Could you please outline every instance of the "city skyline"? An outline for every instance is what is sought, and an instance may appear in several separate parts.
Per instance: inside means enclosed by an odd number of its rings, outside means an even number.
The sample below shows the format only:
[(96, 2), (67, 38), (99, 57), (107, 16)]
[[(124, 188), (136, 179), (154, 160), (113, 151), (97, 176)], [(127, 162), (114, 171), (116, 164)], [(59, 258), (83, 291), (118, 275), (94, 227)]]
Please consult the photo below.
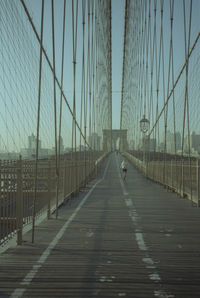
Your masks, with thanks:
[[(37, 108), (39, 77), (39, 58), (40, 48), (35, 34), (22, 5), (20, 1), (11, 1), (7, 6), (5, 1), (1, 1), (2, 16), (1, 39), (1, 62), (2, 72), (0, 78), (0, 128), (0, 152), (20, 152), (21, 148), (26, 147), (26, 139), (30, 132), (37, 133)], [(63, 89), (67, 102), (63, 100), (61, 133), (66, 147), (71, 147), (73, 140), (77, 145), (84, 142), (83, 137), (86, 130), (86, 139), (93, 131), (101, 135), (103, 126), (107, 124), (106, 105), (102, 107), (101, 113), (105, 113), (102, 118), (96, 112), (94, 87), (89, 90), (89, 83), (85, 84), (85, 96), (88, 97), (87, 108), (81, 116), (82, 48), (83, 37), (82, 28), (82, 5), (78, 6), (77, 33), (77, 45), (76, 70), (77, 78), (73, 82), (72, 10), (71, 1), (67, 1), (66, 38), (64, 84)], [(123, 44), (124, 30), (124, 8), (125, 2), (121, 0), (112, 1), (112, 123), (113, 129), (119, 128), (122, 89), (121, 85), (122, 77)], [(44, 148), (52, 148), (55, 144), (54, 118), (56, 114), (57, 119), (57, 136), (59, 135), (60, 99), (60, 90), (57, 83), (56, 88), (56, 112), (54, 114), (54, 96), (52, 71), (43, 53), (41, 92), (40, 123), (39, 139), (42, 139)], [(157, 113), (155, 103), (156, 89), (152, 83), (153, 96), (148, 103), (147, 98), (150, 94), (150, 84), (146, 87), (140, 97), (136, 98), (132, 88), (134, 82), (129, 82), (130, 94), (131, 106), (127, 105), (127, 110), (131, 110), (132, 117), (128, 118), (126, 125), (129, 130), (129, 141), (134, 139), (135, 144), (142, 137), (138, 127), (143, 111), (143, 101), (146, 100), (146, 116), (152, 126), (157, 115), (162, 107), (166, 96), (159, 101)], [(200, 93), (198, 81), (199, 76), (198, 55), (198, 44), (192, 54), (189, 67), (190, 73), (189, 95), (190, 99), (190, 131), (199, 131), (198, 110), (198, 94)], [(183, 4), (175, 0), (174, 5), (174, 54), (173, 58), (175, 62), (174, 76), (176, 79), (185, 60), (184, 41)], [(55, 34), (56, 74), (60, 82), (61, 72), (61, 57), (62, 21), (63, 5), (64, 1), (60, 1), (54, 8), (55, 14)], [(44, 1), (45, 5), (44, 24), (44, 47), (51, 64), (53, 64), (51, 16), (51, 2)], [(184, 122), (183, 115), (184, 105), (182, 104), (185, 97), (185, 76), (182, 76), (177, 85), (175, 93), (177, 99), (174, 104), (176, 111), (176, 130), (181, 131)], [(41, 1), (24, 0), (38, 35), (40, 35)], [(167, 126), (172, 132), (174, 123), (173, 100), (170, 99), (166, 114), (160, 117), (157, 130), (162, 136), (164, 123), (167, 117)], [(193, 3), (190, 46), (192, 46), (198, 29), (198, 10), (200, 3), (195, 0)], [(153, 13), (151, 12), (151, 25), (149, 29), (149, 50), (146, 62), (155, 59), (153, 49), (159, 51), (159, 47), (151, 44), (153, 33)], [(73, 88), (76, 82), (76, 119), (82, 134), (76, 126), (76, 137), (73, 137)], [(170, 19), (170, 5), (164, 3), (164, 26), (169, 29)], [(166, 58), (170, 47), (169, 41), (170, 37), (169, 30), (165, 30), (164, 41)], [(168, 89), (165, 81), (165, 96), (172, 84), (172, 69), (169, 73), (170, 79)], [(87, 27), (85, 33), (86, 37), (90, 33), (90, 42), (92, 38), (92, 28)], [(186, 37), (188, 36), (189, 14), (186, 14)], [(102, 87), (98, 96), (106, 101), (106, 96)], [(106, 65), (97, 63), (95, 68), (102, 67), (105, 73)], [(157, 5), (157, 20), (160, 16), (160, 3)], [(130, 74), (138, 75), (136, 70), (134, 74), (133, 64), (130, 68)], [(167, 69), (167, 58), (163, 60), (163, 68)], [(104, 86), (106, 79), (102, 78), (99, 82)], [(158, 24), (157, 41), (160, 36), (160, 29)], [(85, 39), (85, 52), (89, 51)], [(97, 52), (96, 55), (102, 59), (102, 53)], [(82, 120), (84, 114), (87, 118), (86, 123)], [(102, 122), (95, 122), (97, 115)], [(189, 119), (186, 113), (185, 126)], [(185, 7), (189, 12), (189, 6), (187, 2)], [(127, 124), (131, 124), (134, 129), (129, 128)], [(86, 10), (93, 9), (87, 5)], [(162, 95), (162, 84), (159, 91)], [(85, 75), (85, 81), (90, 80)], [(156, 59), (154, 65), (159, 64)], [(86, 54), (85, 59), (89, 59)], [(148, 72), (143, 79), (148, 76)], [(90, 94), (94, 95), (90, 99)], [(156, 77), (154, 73), (154, 81)], [(137, 86), (133, 87), (137, 90)]]
[[(9, 158), (14, 159), (18, 159), (20, 155), (24, 159), (35, 159), (36, 155), (36, 136), (32, 132), (27, 138), (27, 147), (21, 148), (19, 152), (12, 151), (10, 152), (4, 151), (0, 151), (0, 159), (7, 159)], [(175, 153), (175, 146), (174, 141), (176, 137), (176, 154), (182, 154), (182, 145), (181, 132), (176, 132), (174, 138), (174, 133), (170, 131), (167, 131), (166, 142), (166, 153)], [(200, 133), (192, 131), (190, 135), (190, 148), (192, 156), (200, 156)], [(158, 143), (155, 138), (150, 138), (148, 142), (148, 146), (145, 146), (148, 151), (164, 152), (165, 150), (164, 140), (162, 140)], [(94, 133), (90, 136), (92, 137), (88, 136), (88, 142), (93, 150), (103, 150), (103, 138)], [(50, 147), (46, 148), (42, 146), (42, 138), (39, 141), (39, 158), (45, 158), (51, 156), (55, 154), (55, 146)], [(75, 149), (64, 144), (62, 136), (60, 136), (60, 154), (69, 153)], [(143, 150), (143, 139), (141, 138), (138, 146), (136, 149), (134, 140), (129, 140), (128, 145), (128, 150)], [(184, 139), (184, 148), (183, 153), (188, 155), (188, 135), (186, 135)], [(80, 145), (76, 147), (76, 151), (88, 150), (84, 146), (84, 144), (82, 144), (80, 149)], [(117, 149), (118, 151), (120, 142), (117, 138), (116, 144), (116, 148), (112, 148), (113, 150)]]

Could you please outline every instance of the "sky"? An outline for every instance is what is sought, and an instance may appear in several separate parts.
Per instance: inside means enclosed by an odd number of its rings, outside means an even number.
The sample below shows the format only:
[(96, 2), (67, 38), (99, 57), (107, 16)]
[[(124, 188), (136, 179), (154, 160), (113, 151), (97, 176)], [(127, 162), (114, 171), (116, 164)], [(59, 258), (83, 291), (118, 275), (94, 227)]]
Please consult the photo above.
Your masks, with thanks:
[[(122, 72), (123, 39), (124, 31), (124, 12), (125, 0), (114, 0), (112, 3), (112, 91), (113, 89), (112, 98), (112, 106), (113, 122), (112, 120), (113, 129), (119, 129), (120, 125), (121, 94)], [(71, 1), (67, 0), (67, 4), (66, 35), (65, 73), (66, 71), (64, 90), (71, 107), (72, 105), (73, 90), (71, 81), (72, 79), (72, 47), (69, 45), (72, 43), (70, 29), (72, 23), (71, 16)], [(57, 60), (56, 65), (56, 70), (59, 76), (61, 62), (59, 56), (61, 57), (61, 52), (59, 53), (61, 45), (62, 16), (63, 8), (63, 1), (55, 2), (55, 28), (57, 28), (55, 34), (56, 38), (56, 42), (59, 46), (55, 48)], [(51, 20), (51, 8), (50, 1), (45, 1), (44, 31), (44, 46), (51, 60), (52, 54), (52, 41), (51, 24), (49, 24), (49, 20)], [(26, 0), (25, 2), (32, 17), (38, 31), (39, 32), (40, 24), (41, 4), (41, 0)], [(81, 23), (81, 12), (79, 12), (78, 35), (77, 65), (77, 76), (82, 73), (79, 70), (79, 65), (81, 65), (82, 30)], [(77, 101), (79, 101), (81, 85), (81, 77), (77, 80), (76, 87)], [(81, 102), (77, 102), (77, 110), (79, 107)], [(78, 4), (82, 4), (80, 0)]]
[[(122, 74), (123, 43), (124, 31), (124, 20), (125, 0), (112, 0), (112, 87), (113, 91), (112, 96), (113, 120), (112, 124), (114, 129), (119, 129), (120, 125), (121, 94)], [(33, 18), (39, 33), (39, 27), (40, 21), (38, 17), (40, 17), (41, 5), (41, 0), (26, 0), (25, 2)], [(45, 25), (46, 29), (45, 30), (47, 33), (45, 38), (44, 36), (44, 44), (46, 48), (49, 48), (49, 43), (51, 46), (51, 31), (49, 26)], [(55, 18), (62, 19), (59, 15), (62, 16), (62, 9), (63, 1), (59, 1), (60, 6), (55, 0), (56, 5), (55, 10), (56, 13)], [(47, 15), (50, 16), (51, 14), (51, 5), (45, 5), (46, 24), (47, 24)], [(48, 49), (49, 57), (51, 57), (52, 53), (50, 49)], [(67, 0), (67, 7), (71, 1)], [(56, 32), (57, 39), (60, 32)], [(73, 91), (68, 89), (68, 94)], [(72, 52), (68, 56), (71, 59)], [(66, 61), (70, 66), (70, 60)], [(68, 24), (72, 23), (70, 19)], [(60, 44), (60, 40), (58, 40), (58, 44)], [(67, 54), (65, 58), (67, 59)], [(61, 23), (59, 26), (61, 27)]]
[(119, 129), (120, 127), (120, 121), (121, 99), (122, 77), (122, 67), (123, 53), (124, 31), (124, 19), (125, 1), (123, 0), (113, 0), (112, 3), (112, 59), (112, 98), (113, 118), (112, 116), (113, 121), (112, 126), (113, 124), (113, 129)]
[[(40, 47), (20, 1), (16, 0), (12, 1), (0, 1), (0, 9), (3, 13), (1, 18), (0, 35), (1, 44), (0, 51), (0, 64), (2, 71), (0, 75), (0, 96), (1, 100), (0, 119), (0, 125), (1, 129), (0, 138), (0, 151), (14, 151), (19, 152), (21, 148), (27, 147), (28, 140), (28, 136), (32, 134), (36, 135), (37, 119), (37, 109), (39, 70), (39, 55)], [(40, 125), (40, 136), (43, 148), (52, 148), (54, 141), (54, 101), (53, 78), (52, 73), (46, 61), (43, 56), (42, 73), (42, 83)], [(66, 29), (65, 52), (65, 63), (64, 82), (63, 89), (72, 111), (73, 101), (73, 64), (72, 41), (72, 13), (71, 4), (76, 1), (66, 0)], [(55, 41), (56, 73), (59, 81), (61, 77), (61, 55), (62, 33), (63, 5), (64, 1), (54, 1), (55, 23)], [(77, 118), (80, 119), (81, 82), (82, 48), (82, 13), (80, 9), (78, 19), (78, 34), (76, 62), (77, 69), (76, 80)], [(45, 0), (44, 25), (44, 33), (43, 44), (52, 65), (52, 37), (51, 14), (51, 0)], [(65, 146), (70, 147), (72, 140), (72, 117), (66, 104), (63, 104), (63, 111), (62, 134)], [(31, 17), (38, 33), (40, 36), (41, 0), (24, 0)], [(113, 57), (113, 88), (118, 91), (121, 87), (121, 73), (119, 61), (121, 52), (119, 47), (116, 58)], [(123, 15), (121, 9), (123, 10), (123, 1), (115, 0), (113, 8), (115, 12), (113, 15), (113, 22), (117, 21), (115, 14), (118, 13), (117, 18), (121, 17), (123, 22)], [(118, 114), (115, 122), (115, 127), (119, 126), (119, 119), (120, 97), (116, 93), (114, 98), (113, 112)], [(56, 92), (57, 103), (60, 97), (60, 92), (57, 87)], [(58, 128), (59, 111), (60, 107), (58, 103), (57, 110), (57, 126)], [(120, 38), (122, 38), (123, 30), (121, 29)], [(78, 0), (80, 8), (82, 1)], [(115, 33), (112, 40), (116, 40)], [(116, 29), (116, 23), (112, 27)]]
[[(196, 0), (191, 1), (173, 0), (170, 1), (144, 1), (147, 5), (146, 14), (147, 18), (146, 27), (149, 30), (144, 30), (145, 47), (142, 48), (143, 44), (138, 36), (139, 11), (135, 7), (143, 2), (135, 1), (131, 1), (131, 7), (129, 10), (131, 17), (129, 21), (131, 28), (127, 37), (127, 42), (128, 46), (127, 53), (127, 76), (125, 80), (127, 84), (126, 88), (127, 92), (124, 127), (129, 128), (129, 132), (134, 132), (134, 136), (137, 134), (139, 142), (141, 140), (139, 123), (144, 114), (150, 121), (150, 132), (156, 122), (157, 112), (157, 97), (156, 90), (159, 90), (158, 101), (158, 111), (162, 113), (159, 121), (160, 131), (160, 139), (164, 140), (165, 136), (164, 114), (168, 115), (167, 130), (171, 132), (177, 131), (182, 132), (185, 124), (185, 135), (189, 133), (188, 127), (190, 126), (190, 130), (200, 134), (199, 117), (197, 114), (199, 110), (199, 96), (200, 76), (197, 70), (199, 65), (199, 50), (200, 44), (199, 39), (189, 60), (188, 91), (189, 104), (187, 109), (188, 113), (184, 113), (186, 93), (186, 68), (184, 68), (173, 92), (166, 109), (163, 108), (168, 96), (173, 89), (173, 84), (179, 76), (181, 70), (186, 61), (185, 46), (185, 36), (184, 27), (186, 32), (186, 44), (188, 48), (190, 8), (192, 8), (191, 21), (190, 50), (200, 31), (199, 13), (200, 9), (200, 1)], [(161, 30), (161, 3), (164, 3), (163, 14), (163, 43), (160, 42)], [(139, 82), (139, 58), (143, 69), (143, 73), (142, 80)], [(171, 36), (171, 24), (173, 25), (172, 44), (172, 49), (170, 40)], [(161, 54), (159, 59), (159, 54), (160, 44), (163, 44)], [(185, 14), (186, 26), (184, 26), (184, 3), (185, 5)], [(155, 54), (155, 49), (157, 49), (157, 55), (152, 56), (153, 50)], [(173, 12), (173, 17), (170, 16), (170, 11)], [(149, 18), (149, 7), (151, 8), (150, 13), (151, 13)], [(161, 66), (158, 72), (159, 61)], [(154, 5), (158, 6), (154, 11)], [(173, 60), (172, 57), (172, 50), (173, 48)], [(151, 80), (151, 73), (153, 79)], [(152, 133), (151, 137), (154, 137)]]
[[(0, 119), (0, 125), (1, 129), (0, 138), (0, 148), (9, 149), (16, 151), (23, 147), (27, 147), (27, 142), (28, 136), (32, 133), (36, 134), (36, 130), (38, 87), (39, 53), (40, 48), (20, 1), (16, 0), (10, 1), (2, 0), (0, 3), (0, 10), (2, 13), (0, 22), (0, 64), (2, 71), (0, 74), (0, 96), (1, 100)], [(120, 120), (122, 73), (123, 44), (124, 28), (124, 12), (125, 0), (112, 0), (112, 97), (113, 129), (119, 129), (120, 125)], [(46, 148), (52, 147), (54, 136), (53, 82), (51, 71), (44, 58), (43, 61), (42, 92), (41, 109), (41, 132), (42, 146)], [(72, 109), (73, 89), (73, 84), (71, 79), (73, 71), (72, 38), (72, 25), (71, 0), (67, 0), (67, 9), (65, 55), (64, 91), (70, 106)], [(179, 0), (175, 0), (174, 35), (175, 57), (174, 62), (176, 66), (175, 75), (176, 77), (184, 62), (184, 48), (183, 39), (178, 38), (183, 34), (183, 13), (181, 9), (183, 1)], [(56, 42), (56, 72), (59, 80), (60, 78), (61, 60), (61, 49), (63, 1), (55, 1), (55, 24), (56, 32), (55, 36)], [(44, 31), (44, 46), (52, 63), (52, 45), (51, 16), (51, 0), (45, 0)], [(80, 118), (78, 107), (80, 107), (81, 90), (81, 84), (82, 38), (80, 35), (77, 42), (78, 46), (77, 57), (77, 78), (76, 82), (77, 110), (77, 118)], [(40, 35), (41, 0), (23, 0), (26, 4), (36, 28), (37, 31)], [(65, 106), (63, 117), (63, 126), (64, 142), (65, 146), (70, 146), (71, 138), (72, 124), (70, 112), (66, 105)], [(199, 31), (199, 22), (200, 0), (193, 0), (191, 44)], [(78, 32), (82, 32), (81, 15), (79, 11)], [(165, 27), (165, 39), (169, 34), (169, 23)], [(194, 97), (198, 94), (198, 81), (193, 82), (196, 87)], [(169, 1), (165, 2), (165, 13), (170, 10), (167, 4), (172, 2)], [(188, 20), (188, 4), (191, 1), (185, 1), (186, 5), (186, 16)], [(169, 42), (166, 42), (165, 53), (167, 57)], [(56, 96), (59, 102), (60, 93), (57, 87)], [(196, 66), (199, 58), (191, 59)], [(56, 113), (59, 115), (59, 105)], [(164, 17), (169, 19), (166, 13)], [(152, 5), (156, 1), (151, 1)], [(159, 25), (157, 28), (159, 35)], [(194, 112), (198, 111), (194, 107)], [(82, 4), (81, 0), (77, 2)], [(193, 127), (195, 128), (195, 119)], [(197, 49), (194, 53), (198, 53)]]

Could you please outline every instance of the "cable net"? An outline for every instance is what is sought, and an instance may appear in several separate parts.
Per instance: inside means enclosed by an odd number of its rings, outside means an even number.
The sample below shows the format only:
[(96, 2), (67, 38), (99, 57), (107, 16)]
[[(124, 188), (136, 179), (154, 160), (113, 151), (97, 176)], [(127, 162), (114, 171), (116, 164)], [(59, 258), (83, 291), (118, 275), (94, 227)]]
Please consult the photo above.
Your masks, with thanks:
[[(124, 45), (123, 74), (122, 86), (123, 86), (121, 117), (121, 129), (128, 129), (129, 150), (143, 150), (144, 142), (144, 138), (149, 151), (160, 152), (183, 155), (198, 156), (200, 152), (200, 131), (198, 110), (199, 94), (199, 69), (200, 53), (199, 49), (200, 45), (199, 35), (200, 29), (198, 17), (198, 12), (200, 8), (200, 1), (137, 1), (127, 0), (126, 5)], [(149, 120), (150, 124), (149, 130), (145, 136), (140, 129), (140, 120), (144, 117)]]

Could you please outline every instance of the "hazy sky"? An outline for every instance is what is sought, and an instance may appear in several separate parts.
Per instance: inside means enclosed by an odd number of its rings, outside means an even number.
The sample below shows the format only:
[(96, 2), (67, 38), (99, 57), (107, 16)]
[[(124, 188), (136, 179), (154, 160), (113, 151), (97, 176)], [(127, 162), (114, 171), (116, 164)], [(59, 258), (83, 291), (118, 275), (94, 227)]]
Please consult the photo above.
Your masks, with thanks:
[(122, 73), (122, 69), (123, 49), (124, 27), (124, 11), (125, 1), (123, 0), (115, 0), (113, 1), (112, 2), (112, 69), (113, 91), (112, 95), (113, 111), (113, 129), (119, 129), (120, 125), (120, 119), (121, 99), (121, 93)]
[[(40, 48), (20, 1), (16, 0), (11, 1), (1, 0), (0, 5), (1, 16), (0, 25), (0, 66), (2, 70), (0, 74), (0, 125), (1, 129), (0, 138), (0, 149), (6, 151), (10, 149), (17, 151), (27, 146), (28, 135), (32, 133), (36, 134), (38, 87), (39, 55)], [(124, 0), (112, 0), (112, 69), (113, 129), (119, 128), (120, 122), (121, 91), (124, 24)], [(40, 134), (43, 147), (51, 148), (54, 140), (54, 109), (53, 82), (52, 73), (45, 59), (43, 58), (42, 92), (41, 103), (41, 127)], [(66, 17), (65, 69), (64, 78), (64, 92), (71, 107), (73, 102), (73, 81), (72, 77), (73, 71), (72, 38), (72, 17), (71, 0), (67, 0)], [(176, 78), (185, 60), (183, 36), (183, 0), (175, 0), (174, 31), (174, 54), (175, 76)], [(55, 8), (56, 73), (60, 81), (62, 33), (63, 0), (55, 0)], [(80, 118), (82, 59), (82, 23), (81, 0), (79, 0), (78, 32), (77, 51), (77, 78), (76, 82), (77, 112), (77, 118)], [(44, 38), (43, 43), (52, 64), (52, 37), (51, 14), (51, 0), (45, 0), (44, 31)], [(40, 36), (41, 0), (24, 0)], [(66, 103), (63, 108), (63, 118), (62, 129), (65, 146), (70, 146), (72, 118)], [(169, 50), (169, 34), (170, 30), (169, 5), (172, 1), (164, 1), (165, 5), (164, 18), (164, 30), (166, 65), (167, 70)], [(193, 0), (191, 45), (194, 41), (200, 28), (199, 20), (200, 0)], [(197, 75), (194, 75), (195, 79), (191, 79), (191, 84), (194, 84), (192, 98), (199, 98), (199, 76), (196, 69)], [(195, 129), (196, 119), (199, 114), (195, 104), (191, 119), (194, 123), (192, 129)], [(196, 49), (191, 60), (195, 68), (198, 60), (198, 47)], [(189, 5), (191, 1), (186, 1), (186, 16), (188, 25)], [(184, 95), (184, 89), (180, 87), (180, 104), (182, 108), (181, 99)], [(158, 3), (158, 19), (160, 18), (159, 1), (146, 2), (153, 4)], [(60, 94), (57, 87), (56, 96), (59, 103)], [(157, 35), (159, 38), (160, 27), (157, 23)], [(57, 113), (59, 115), (59, 104), (58, 102)], [(131, 41), (135, 39), (133, 33)], [(134, 49), (130, 49), (134, 56)], [(129, 66), (134, 70), (134, 65)], [(137, 3), (132, 0), (131, 4)], [(179, 107), (178, 112), (183, 110)], [(161, 108), (163, 103), (162, 97)], [(141, 100), (137, 98), (133, 100)]]
[[(112, 68), (113, 106), (113, 129), (119, 129), (120, 123), (121, 94), (122, 70), (123, 43), (124, 29), (124, 16), (125, 0), (112, 0)], [(46, 23), (44, 26), (45, 30), (44, 37), (44, 44), (49, 54), (49, 57), (52, 57), (51, 47), (52, 43), (51, 38), (51, 23), (48, 22), (51, 17), (51, 5), (50, 0), (45, 2), (45, 19)], [(24, 0), (27, 6), (39, 31), (40, 20), (41, 10), (41, 0)], [(62, 21), (62, 17), (63, 1), (55, 1), (55, 19), (56, 17), (55, 24), (58, 24), (59, 21)], [(67, 23), (70, 27), (71, 22), (70, 15), (71, 8), (70, 6), (71, 0), (67, 0), (67, 12), (68, 18)], [(66, 55), (65, 59), (68, 66), (71, 64), (72, 52), (71, 52)], [(61, 40), (61, 32), (57, 31), (56, 34), (59, 46), (60, 48)], [(72, 90), (71, 91), (69, 87), (66, 95), (68, 96)], [(81, 15), (79, 13), (79, 19), (81, 19)], [(68, 25), (66, 25), (66, 30), (67, 32)], [(79, 0), (79, 4), (81, 4), (81, 0)], [(81, 52), (76, 55), (81, 55)], [(61, 23), (59, 26), (61, 27)], [(81, 60), (81, 56), (79, 57)], [(67, 43), (66, 46), (67, 49)]]
[[(1, 100), (0, 119), (0, 151), (14, 151), (19, 152), (21, 148), (27, 147), (28, 143), (28, 136), (32, 134), (36, 135), (37, 121), (37, 109), (39, 74), (39, 57), (40, 47), (20, 0), (8, 1), (3, 1), (0, 1), (0, 9), (2, 12), (0, 31), (0, 64), (2, 71), (0, 75), (0, 96)], [(112, 3), (112, 58), (113, 118), (113, 128), (119, 128), (120, 118), (121, 96), (122, 68), (123, 43), (124, 25), (124, 0), (114, 0)], [(43, 148), (52, 148), (54, 143), (54, 101), (53, 78), (52, 73), (43, 55), (42, 74), (40, 125), (40, 136)], [(66, 0), (66, 7), (65, 60), (64, 67), (64, 82), (63, 89), (69, 104), (72, 110), (73, 104), (73, 68), (72, 29), (72, 0)], [(82, 1), (79, 0), (78, 29), (77, 51), (76, 62), (77, 73), (76, 82), (76, 115), (79, 123), (80, 117), (81, 95), (82, 67)], [(55, 41), (56, 75), (60, 81), (61, 75), (62, 33), (63, 7), (64, 1), (58, 0), (54, 2)], [(45, 0), (44, 21), (44, 31), (43, 44), (52, 65), (52, 27), (51, 4), (51, 0)], [(72, 117), (66, 104), (64, 102), (63, 106), (62, 129), (62, 134), (65, 146), (71, 146), (72, 134)], [(40, 36), (41, 10), (42, 0), (24, 0), (39, 36)], [(57, 119), (59, 119), (59, 109), (60, 91), (56, 87), (57, 111)], [(87, 49), (87, 26), (86, 28), (85, 48)]]

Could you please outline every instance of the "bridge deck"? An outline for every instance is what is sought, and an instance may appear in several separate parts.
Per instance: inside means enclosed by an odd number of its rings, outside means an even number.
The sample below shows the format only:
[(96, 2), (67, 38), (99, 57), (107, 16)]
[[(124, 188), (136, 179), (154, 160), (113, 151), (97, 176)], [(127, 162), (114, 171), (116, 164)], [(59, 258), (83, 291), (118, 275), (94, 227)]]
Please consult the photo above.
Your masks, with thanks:
[(179, 198), (173, 193), (168, 192), (159, 185), (147, 180), (135, 169), (129, 163), (127, 181), (123, 182), (120, 176), (119, 167), (121, 155), (112, 154), (106, 162), (100, 178), (95, 181), (91, 188), (85, 190), (76, 198), (59, 210), (59, 220), (52, 219), (44, 222), (36, 229), (36, 244), (30, 244), (31, 234), (27, 233), (23, 247), (11, 248), (0, 255), (0, 297), (124, 297), (200, 297), (200, 236), (200, 213), (199, 209), (192, 207), (190, 202)]

